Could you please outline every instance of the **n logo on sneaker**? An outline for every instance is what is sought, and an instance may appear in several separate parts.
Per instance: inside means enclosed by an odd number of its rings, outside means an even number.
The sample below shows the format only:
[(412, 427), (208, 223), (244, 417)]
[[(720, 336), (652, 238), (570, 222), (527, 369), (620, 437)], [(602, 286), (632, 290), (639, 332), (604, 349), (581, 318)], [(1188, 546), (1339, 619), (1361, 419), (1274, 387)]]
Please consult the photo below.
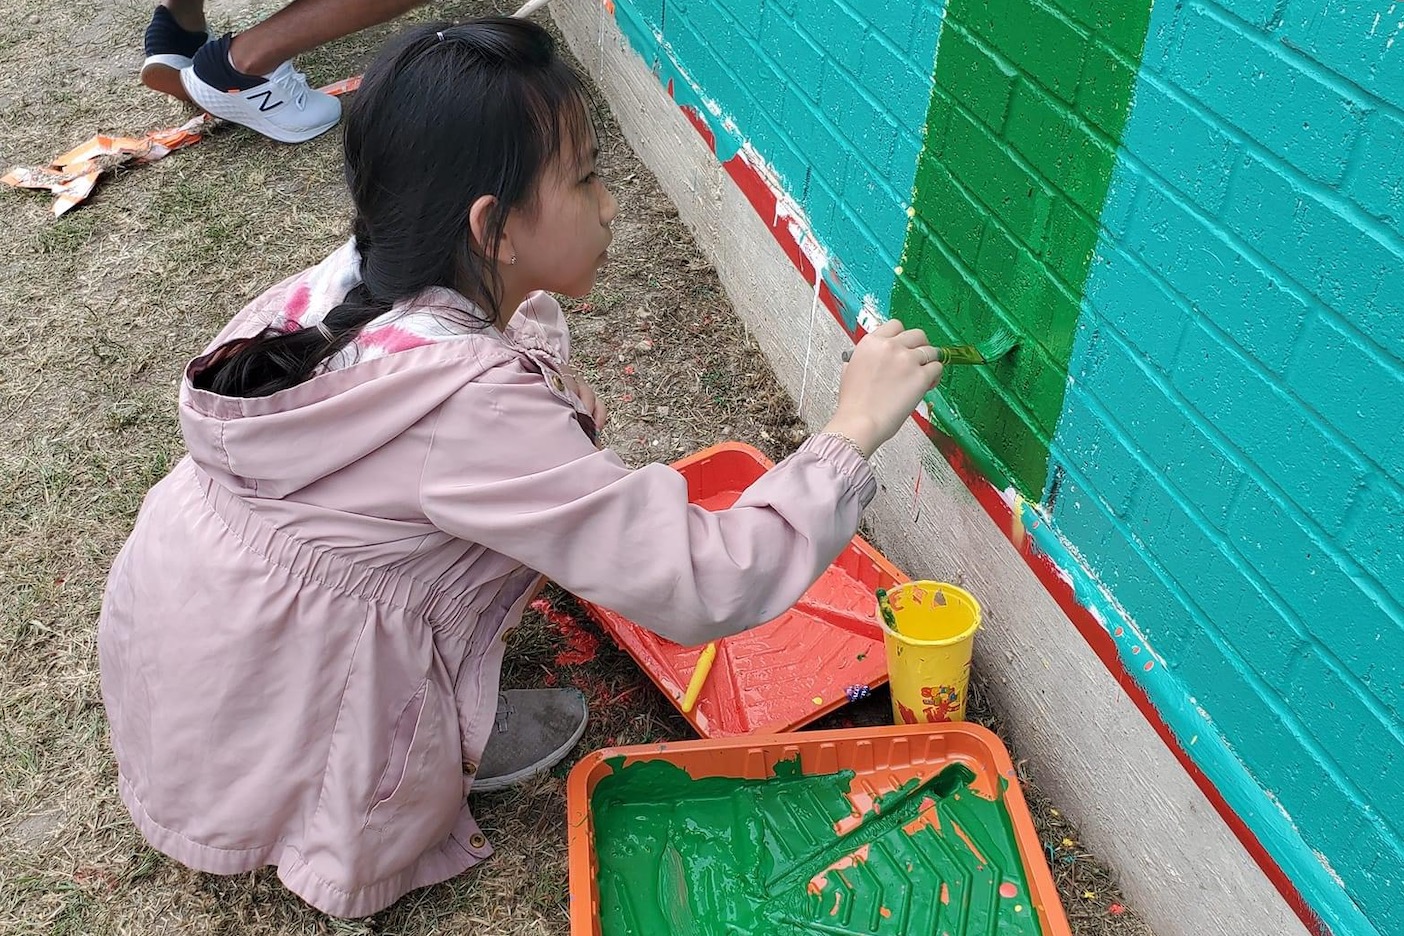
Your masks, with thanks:
[(271, 102), (273, 92), (270, 90), (265, 90), (248, 96), (247, 100), (252, 102), (261, 98), (259, 105), (260, 112), (268, 112), (282, 105), (284, 101)]

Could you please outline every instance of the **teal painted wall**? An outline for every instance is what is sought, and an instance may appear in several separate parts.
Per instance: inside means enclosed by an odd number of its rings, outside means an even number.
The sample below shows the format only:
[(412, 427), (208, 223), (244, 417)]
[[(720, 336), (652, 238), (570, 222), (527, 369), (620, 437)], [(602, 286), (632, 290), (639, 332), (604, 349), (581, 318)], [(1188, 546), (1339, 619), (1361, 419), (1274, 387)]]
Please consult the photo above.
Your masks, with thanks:
[[(1055, 524), (1135, 622), (1135, 631), (1166, 664), (1150, 693), (1206, 772), (1339, 936), (1404, 934), (1399, 889), (1404, 883), (1404, 446), (1404, 53), (1404, 8), (1389, 16), (1390, 4), (1252, 0), (1182, 4), (1157, 2), (1083, 306), (1049, 480)], [(1204, 744), (1212, 731), (1224, 746)]]
[[(752, 152), (773, 172), (773, 185), (800, 205), (833, 266), (829, 278), (850, 319), (864, 296), (889, 296), (912, 205), (953, 257), (974, 236), (966, 287), (998, 297), (1004, 271), (979, 264), (988, 218), (968, 230), (925, 196), (918, 167), (948, 179), (979, 171), (978, 160), (956, 167), (922, 137), (943, 55), (951, 76), (934, 94), (994, 132), (984, 108), (1029, 93), (1089, 118), (1100, 140), (1119, 137), (1104, 198), (1074, 200), (1085, 228), (1014, 232), (1031, 257), (1053, 238), (1063, 248), (1096, 245), (1084, 277), (1078, 248), (1050, 267), (1078, 311), (1065, 388), (1053, 428), (1046, 476), (1027, 482), (1032, 461), (990, 472), (997, 482), (1020, 476), (1051, 521), (1032, 534), (1072, 575), (1081, 599), (1106, 619), (1127, 668), (1195, 762), (1338, 936), (1404, 935), (1398, 892), (1404, 881), (1404, 233), (1404, 4), (1310, 0), (1155, 0), (1124, 130), (1108, 123), (1094, 92), (1120, 85), (1089, 81), (1087, 59), (1063, 76), (1052, 32), (1015, 49), (970, 24), (944, 32), (941, 3), (838, 0), (614, 0), (620, 25), (680, 103), (704, 115), (723, 163)], [(1133, 4), (1110, 0), (995, 0), (1057, 21), (1085, 54), (1099, 28), (1120, 35)], [(1015, 163), (1043, 183), (1084, 178), (1086, 152), (1064, 122), (1028, 139), (1051, 146), (1026, 153), (1008, 138)], [(904, 275), (944, 315), (955, 311), (920, 257)], [(959, 195), (991, 216), (1004, 206), (972, 176)], [(1045, 351), (1068, 351), (1034, 322)], [(1134, 62), (1136, 49), (1112, 48), (1121, 66)], [(968, 447), (990, 447), (978, 429)]]
[(907, 221), (906, 214), (932, 81), (932, 63), (943, 6), (936, 0), (823, 0), (618, 0), (615, 17), (635, 48), (673, 90), (675, 99), (701, 113), (715, 137), (718, 156), (725, 163), (746, 143), (772, 169), (782, 191), (801, 207), (830, 262), (827, 278), (851, 325), (868, 295), (884, 310), (891, 291)]

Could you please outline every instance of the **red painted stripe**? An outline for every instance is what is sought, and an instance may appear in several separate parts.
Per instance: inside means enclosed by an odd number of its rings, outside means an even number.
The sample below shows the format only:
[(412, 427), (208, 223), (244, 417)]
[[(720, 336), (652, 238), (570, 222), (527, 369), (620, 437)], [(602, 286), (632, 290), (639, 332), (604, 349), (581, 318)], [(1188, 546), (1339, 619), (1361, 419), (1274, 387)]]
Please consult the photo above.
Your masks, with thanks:
[[(757, 170), (738, 153), (723, 164), (725, 170), (746, 197), (762, 220), (766, 222), (772, 236), (808, 283), (813, 284), (816, 278), (816, 269), (797, 242), (785, 217), (777, 217), (778, 196)], [(840, 324), (844, 325), (842, 306), (825, 280), (819, 283), (820, 300)], [(709, 136), (705, 137), (715, 152), (715, 147)]]
[[(1024, 536), (1021, 544), (1015, 544), (1024, 560), (1066, 614), (1125, 693), (1162, 740), (1304, 925), (1316, 936), (1333, 936), (1329, 927), (1322, 921), (1275, 859), (1183, 747), (1144, 690), (1125, 668), (1111, 636), (1088, 608), (1078, 602), (1070, 582), (1060, 575), (1053, 561), (1033, 548), (1032, 537)], [(723, 163), (723, 167), (765, 223), (782, 250), (807, 282), (815, 282), (815, 268), (796, 242), (785, 219), (775, 217), (779, 197), (757, 170), (738, 154)], [(1012, 509), (999, 492), (974, 466), (958, 442), (915, 413), (913, 417), (1001, 531), (1014, 543)], [(842, 328), (856, 341), (864, 335), (862, 328), (847, 326), (841, 305), (825, 283), (821, 283), (821, 300)], [(715, 136), (703, 117), (690, 107), (679, 106), (715, 154)]]

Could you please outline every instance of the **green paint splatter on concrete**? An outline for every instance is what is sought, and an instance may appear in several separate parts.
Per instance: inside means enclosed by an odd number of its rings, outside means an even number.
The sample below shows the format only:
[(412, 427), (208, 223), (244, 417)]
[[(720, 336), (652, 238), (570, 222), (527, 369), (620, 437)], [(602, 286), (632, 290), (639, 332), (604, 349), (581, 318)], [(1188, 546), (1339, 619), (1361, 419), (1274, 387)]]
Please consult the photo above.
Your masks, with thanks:
[(931, 404), (934, 418), (996, 483), (1013, 484), (1034, 501), (1042, 498), (1050, 440), (1060, 413), (1079, 307), (1149, 21), (1149, 0), (949, 0), (939, 43), (925, 144), (916, 173), (913, 216), (891, 305), (894, 316), (923, 325), (938, 343), (978, 343), (1002, 326), (1012, 328), (1022, 340), (1012, 355), (990, 368), (950, 368)]
[(1040, 931), (1004, 798), (989, 801), (969, 790), (975, 775), (958, 763), (922, 783), (916, 779), (872, 802), (851, 771), (804, 777), (797, 759), (777, 765), (774, 779), (755, 781), (719, 777), (695, 779), (666, 761), (645, 761), (622, 767), (600, 781), (592, 796), (602, 932), (606, 936), (646, 933), (694, 934), (698, 936), (787, 936), (814, 933), (948, 933), (952, 936), (1038, 936)]

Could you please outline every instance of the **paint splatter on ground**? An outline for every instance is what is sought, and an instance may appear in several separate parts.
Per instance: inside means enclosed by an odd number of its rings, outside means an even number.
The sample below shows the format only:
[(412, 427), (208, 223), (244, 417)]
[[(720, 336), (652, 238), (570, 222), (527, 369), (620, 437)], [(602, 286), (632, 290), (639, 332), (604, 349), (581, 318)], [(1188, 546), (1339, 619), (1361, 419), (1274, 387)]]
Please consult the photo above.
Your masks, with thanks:
[(558, 611), (545, 599), (539, 599), (532, 603), (531, 607), (545, 618), (547, 622), (558, 630), (563, 642), (563, 648), (556, 654), (555, 661), (559, 666), (579, 666), (595, 660), (599, 649), (600, 639), (595, 633), (579, 624), (572, 616)]

